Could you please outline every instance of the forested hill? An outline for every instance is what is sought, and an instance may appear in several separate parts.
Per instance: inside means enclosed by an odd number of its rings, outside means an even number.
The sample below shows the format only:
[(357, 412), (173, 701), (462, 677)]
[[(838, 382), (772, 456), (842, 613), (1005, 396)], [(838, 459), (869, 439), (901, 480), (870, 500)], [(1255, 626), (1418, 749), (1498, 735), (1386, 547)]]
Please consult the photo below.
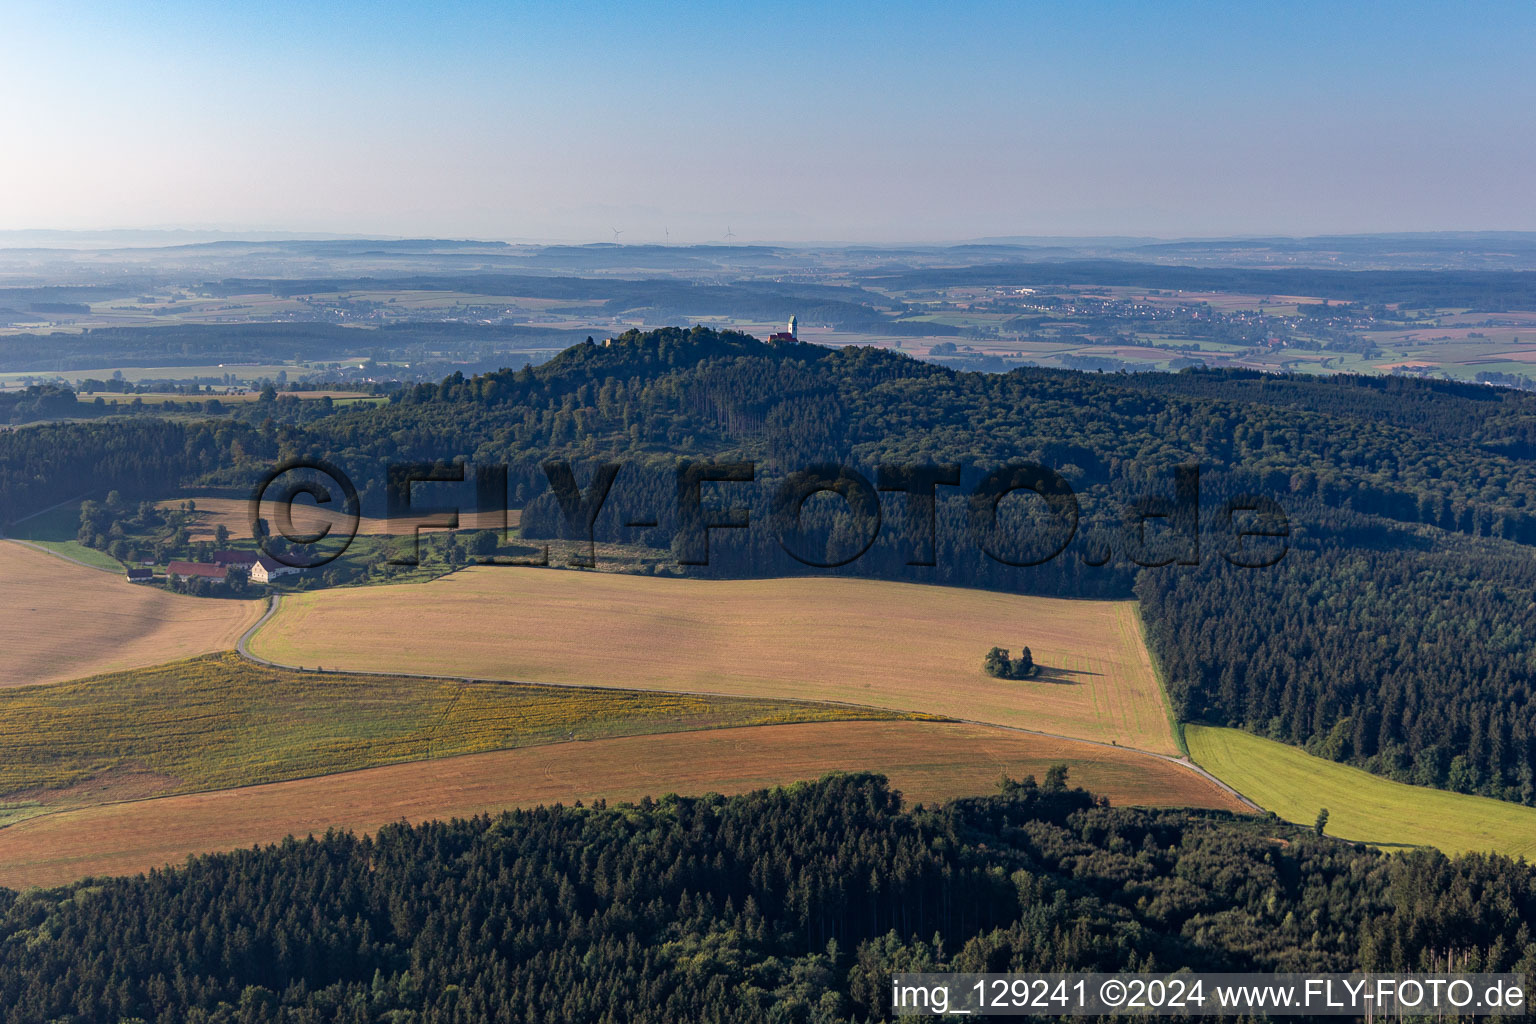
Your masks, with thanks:
[(342, 835), (192, 860), (183, 868), (23, 894), (0, 890), (0, 1004), (13, 1024), (59, 1020), (318, 1021), (549, 1021), (839, 1024), (888, 1018), (889, 975), (898, 970), (1017, 971), (1401, 971), (1429, 969), (1451, 950), (1465, 970), (1536, 971), (1529, 921), (1536, 917), (1536, 877), (1529, 866), (1493, 856), (1387, 855), (1282, 825), (1224, 815), (1111, 809), (1052, 772), (1045, 785), (1007, 784), (1001, 796), (907, 811), (879, 777), (845, 776), (737, 797), (675, 798), (623, 807), (545, 808), (465, 821), (384, 827), (374, 839)]
[(1179, 461), (1197, 461), (1206, 472), (1279, 497), (1476, 535), (1536, 543), (1536, 395), (1505, 389), (1382, 378), (1273, 377), (1244, 371), (1109, 375), (1038, 369), (999, 374), (959, 373), (881, 349), (762, 345), (742, 335), (697, 329), (624, 334), (610, 347), (579, 345), (540, 367), (416, 386), (385, 410), (340, 412), (328, 433), (363, 457), (435, 460), (461, 455), (528, 463), (557, 455), (578, 458), (739, 454), (794, 466), (819, 458), (850, 459), (869, 466), (881, 460), (937, 459), (987, 467), (1011, 459), (1036, 460), (1060, 471), (1074, 486), (1145, 487), (1168, 476)]
[[(1025, 368), (1001, 375), (960, 373), (878, 349), (761, 345), (742, 334), (672, 330), (622, 335), (611, 348), (578, 345), (544, 366), (416, 386), (387, 411), (339, 413), (336, 426), (370, 454), (434, 459), (472, 452), (492, 441), (513, 461), (552, 455), (715, 454), (724, 449), (797, 460), (829, 454), (867, 460), (925, 455), (972, 462), (1010, 458), (1037, 458), (1063, 470), (1073, 482), (1098, 483), (1141, 472), (1133, 466), (1186, 458), (1305, 495), (1321, 490), (1326, 503), (1413, 521), (1442, 521), (1450, 508), (1470, 532), (1536, 539), (1533, 467), (1523, 457), (1536, 434), (1536, 395), (1508, 390), (1391, 379), (1273, 377), (1243, 372), (1113, 375)], [(445, 454), (441, 438), (450, 423), (459, 441)], [(426, 444), (399, 437), (399, 429), (424, 431)]]
[[(1536, 394), (1399, 379), (1276, 377), (1250, 373), (1098, 374), (1023, 368), (1006, 374), (961, 373), (883, 350), (764, 344), (744, 335), (700, 329), (626, 333), (609, 346), (580, 343), (544, 365), (407, 389), (385, 406), (326, 413), (298, 402), (254, 403), (246, 421), (173, 422), (154, 419), (44, 426), (0, 433), (0, 505), (13, 517), (77, 495), (82, 478), (130, 497), (161, 497), (170, 482), (245, 485), (283, 456), (324, 456), (344, 466), (376, 510), (382, 507), (383, 465), (394, 462), (511, 463), (510, 490), (530, 537), (565, 531), (539, 464), (569, 457), (585, 482), (595, 461), (629, 460), (597, 525), (599, 538), (667, 548), (676, 537), (674, 462), (678, 457), (757, 459), (760, 485), (723, 495), (753, 505), (755, 529), (713, 531), (710, 565), (688, 571), (745, 575), (833, 571), (1059, 595), (1141, 596), (1146, 625), (1178, 709), (1187, 718), (1236, 725), (1399, 779), (1536, 804), (1536, 561)], [(1078, 495), (1082, 523), (1063, 555), (1036, 567), (1007, 566), (982, 553), (971, 531), (962, 488), (939, 487), (934, 566), (910, 566), (913, 534), (901, 495), (883, 497), (888, 526), (864, 556), (841, 569), (814, 569), (786, 554), (768, 523), (767, 497), (784, 472), (818, 461), (852, 465), (873, 481), (879, 462), (962, 463), (968, 488), (981, 473), (1019, 459), (1057, 470)], [(1200, 465), (1203, 535), (1198, 566), (1135, 564), (1122, 510), (1143, 496), (1172, 496), (1175, 466)], [(1269, 569), (1236, 568), (1222, 558), (1232, 538), (1216, 535), (1223, 497), (1243, 490), (1276, 500), (1290, 517), (1289, 553)], [(827, 557), (858, 546), (834, 500), (815, 499), (806, 518)], [(656, 527), (626, 529), (626, 511), (655, 512)], [(1008, 540), (1026, 538), (1033, 520), (1005, 519)]]

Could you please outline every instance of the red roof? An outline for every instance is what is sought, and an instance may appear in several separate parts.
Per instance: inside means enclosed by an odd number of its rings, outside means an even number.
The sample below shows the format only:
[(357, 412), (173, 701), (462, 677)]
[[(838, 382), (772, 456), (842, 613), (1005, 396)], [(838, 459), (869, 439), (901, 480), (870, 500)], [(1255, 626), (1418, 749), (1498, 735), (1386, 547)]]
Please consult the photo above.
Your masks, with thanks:
[(198, 563), (183, 561), (173, 561), (167, 564), (166, 574), (182, 577), (205, 577), (217, 580), (225, 580), (228, 571), (226, 567), (203, 563)]

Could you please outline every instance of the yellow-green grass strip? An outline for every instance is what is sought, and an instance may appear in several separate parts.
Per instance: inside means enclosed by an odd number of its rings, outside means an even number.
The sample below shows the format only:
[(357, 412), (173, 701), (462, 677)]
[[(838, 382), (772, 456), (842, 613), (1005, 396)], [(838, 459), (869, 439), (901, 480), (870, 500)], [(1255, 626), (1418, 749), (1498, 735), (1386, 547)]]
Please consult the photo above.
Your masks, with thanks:
[(1312, 825), (1321, 809), (1328, 809), (1327, 834), (1388, 848), (1430, 846), (1452, 855), (1467, 852), (1497, 852), (1513, 857), (1536, 858), (1536, 809), (1502, 801), (1398, 783), (1347, 765), (1312, 756), (1301, 749), (1233, 729), (1188, 724), (1184, 730), (1193, 761), (1264, 808), (1292, 822)]

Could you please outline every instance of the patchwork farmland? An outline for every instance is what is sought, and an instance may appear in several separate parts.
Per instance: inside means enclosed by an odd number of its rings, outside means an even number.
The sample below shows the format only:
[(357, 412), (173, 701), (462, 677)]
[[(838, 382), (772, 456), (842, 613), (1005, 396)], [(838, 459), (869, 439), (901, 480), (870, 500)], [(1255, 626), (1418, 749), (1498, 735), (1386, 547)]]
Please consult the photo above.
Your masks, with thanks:
[(1183, 766), (1134, 752), (962, 723), (867, 721), (778, 725), (564, 743), (389, 766), (320, 778), (81, 808), (37, 817), (0, 829), (0, 886), (52, 885), (93, 874), (137, 872), (184, 860), (188, 854), (245, 847), (336, 827), (366, 832), (402, 819), (418, 821), (493, 812), (506, 808), (601, 798), (616, 801), (666, 794), (736, 793), (840, 771), (881, 772), (914, 803), (992, 792), (1001, 774), (1041, 776), (1051, 764), (1067, 764), (1070, 782), (1106, 795), (1115, 803), (1242, 810), (1228, 794)]
[(54, 685), (17, 688), (0, 692), (0, 747), (8, 754), (0, 766), (0, 824), (79, 805), (198, 791), (345, 772), (399, 762), (550, 743), (741, 726), (841, 720), (889, 719), (903, 716), (878, 710), (753, 698), (707, 697), (652, 692), (465, 682), (460, 680), (303, 673), (259, 667), (229, 653)]

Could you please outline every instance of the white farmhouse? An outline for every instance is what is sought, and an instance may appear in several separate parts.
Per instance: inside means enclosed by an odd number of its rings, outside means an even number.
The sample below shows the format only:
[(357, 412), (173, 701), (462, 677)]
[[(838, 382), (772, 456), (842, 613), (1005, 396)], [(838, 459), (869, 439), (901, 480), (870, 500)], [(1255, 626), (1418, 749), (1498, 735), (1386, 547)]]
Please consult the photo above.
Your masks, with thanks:
[(302, 571), (300, 568), (283, 564), (267, 556), (260, 556), (251, 567), (249, 577), (252, 582), (267, 584), (279, 577), (298, 574)]

